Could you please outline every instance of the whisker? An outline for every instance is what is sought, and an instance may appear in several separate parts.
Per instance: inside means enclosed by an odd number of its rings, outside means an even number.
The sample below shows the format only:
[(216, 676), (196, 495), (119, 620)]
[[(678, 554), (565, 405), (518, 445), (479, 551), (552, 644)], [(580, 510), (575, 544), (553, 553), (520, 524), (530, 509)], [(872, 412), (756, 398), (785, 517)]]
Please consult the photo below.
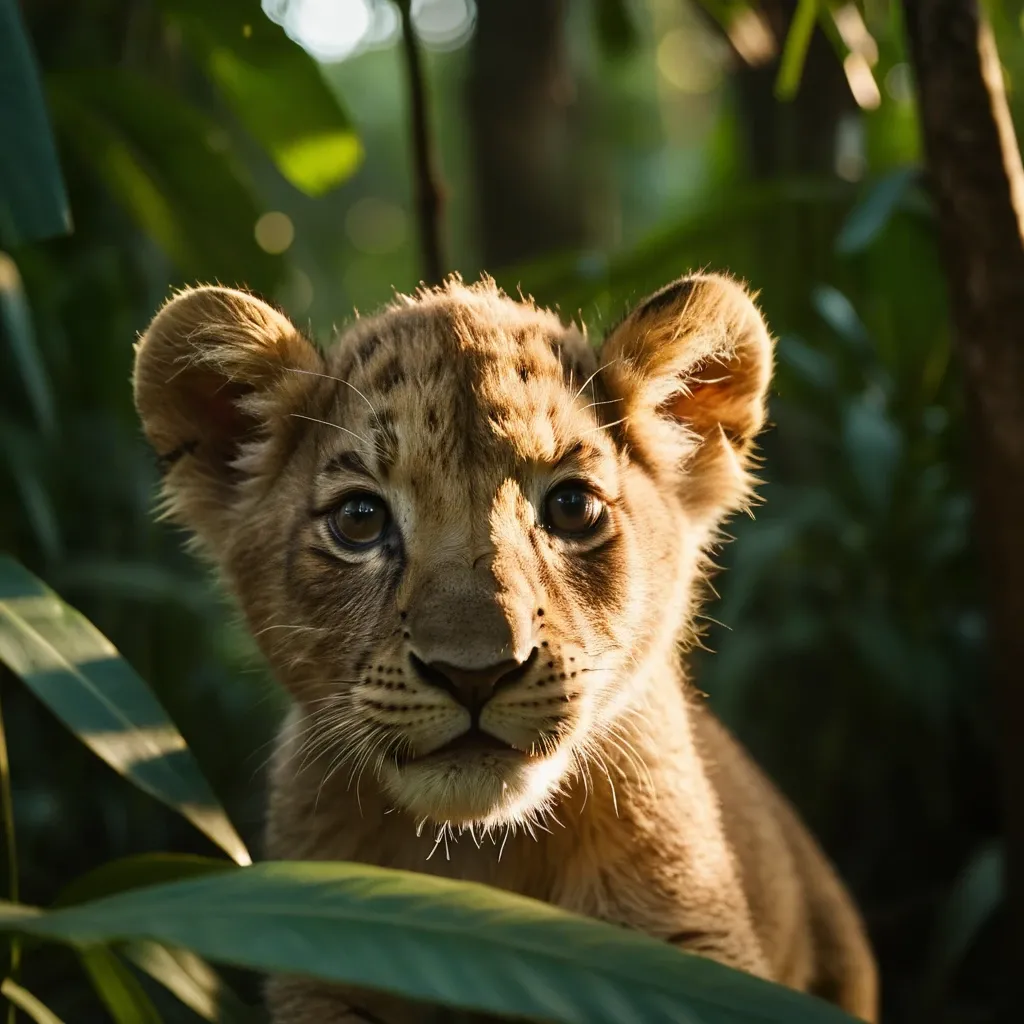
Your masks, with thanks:
[(293, 367), (285, 367), (292, 372), (315, 376), (333, 381), (348, 387), (356, 393), (368, 406), (378, 425), (382, 425), (378, 413), (370, 401), (361, 391), (348, 381), (332, 375), (317, 372)]

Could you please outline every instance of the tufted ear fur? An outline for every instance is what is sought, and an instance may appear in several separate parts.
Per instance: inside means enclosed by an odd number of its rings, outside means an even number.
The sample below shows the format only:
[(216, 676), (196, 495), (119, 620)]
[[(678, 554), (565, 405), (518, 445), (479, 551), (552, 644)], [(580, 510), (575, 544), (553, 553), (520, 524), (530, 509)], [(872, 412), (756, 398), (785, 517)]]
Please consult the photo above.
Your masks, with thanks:
[(743, 504), (750, 496), (749, 466), (754, 438), (764, 424), (766, 394), (772, 369), (772, 341), (761, 315), (742, 285), (722, 275), (692, 275), (668, 285), (641, 303), (608, 337), (601, 350), (602, 381), (615, 402), (611, 407), (631, 447), (641, 458), (663, 471), (680, 475), (680, 495), (690, 515), (711, 525)]
[(137, 345), (134, 374), (135, 403), (147, 437), (166, 470), (165, 491), (169, 515), (193, 530), (202, 541), (217, 543), (243, 487), (272, 469), (296, 426), (286, 412), (295, 408), (323, 368), (319, 353), (285, 317), (260, 300), (244, 292), (218, 287), (199, 287), (176, 294), (159, 311)]

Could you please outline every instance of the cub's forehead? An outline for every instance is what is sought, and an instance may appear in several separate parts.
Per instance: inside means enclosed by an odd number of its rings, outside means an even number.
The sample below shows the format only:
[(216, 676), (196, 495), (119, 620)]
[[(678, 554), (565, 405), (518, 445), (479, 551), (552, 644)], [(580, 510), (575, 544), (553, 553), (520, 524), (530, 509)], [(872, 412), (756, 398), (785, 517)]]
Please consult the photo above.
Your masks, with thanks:
[(370, 438), (375, 452), (393, 464), (425, 456), (447, 462), (467, 463), (500, 459), (510, 463), (555, 461), (579, 443), (580, 435), (596, 426), (595, 355), (580, 331), (562, 324), (554, 314), (488, 291), (482, 294), (463, 288), (463, 295), (440, 297), (390, 309), (381, 316), (359, 322), (343, 335), (328, 356), (328, 371), (334, 379), (332, 421)]

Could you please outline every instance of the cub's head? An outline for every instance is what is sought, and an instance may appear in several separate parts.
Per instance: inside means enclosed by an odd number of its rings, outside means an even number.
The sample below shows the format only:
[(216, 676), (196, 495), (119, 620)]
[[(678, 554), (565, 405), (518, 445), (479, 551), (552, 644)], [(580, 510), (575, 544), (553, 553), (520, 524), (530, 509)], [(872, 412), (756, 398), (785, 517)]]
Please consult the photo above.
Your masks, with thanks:
[(308, 751), (339, 772), (376, 777), (394, 802), (420, 817), (456, 823), (511, 823), (541, 810), (572, 776), (585, 773), (626, 716), (640, 706), (651, 666), (665, 664), (690, 617), (690, 592), (718, 522), (747, 499), (749, 448), (760, 427), (771, 364), (770, 336), (749, 296), (728, 278), (702, 275), (681, 279), (647, 299), (613, 330), (598, 351), (550, 312), (505, 297), (487, 280), (470, 287), (455, 279), (354, 323), (325, 355), (280, 314), (253, 296), (219, 287), (179, 293), (160, 311), (138, 345), (134, 395), (148, 437), (164, 464), (168, 514), (189, 528), (238, 599), (257, 640), (304, 717)]

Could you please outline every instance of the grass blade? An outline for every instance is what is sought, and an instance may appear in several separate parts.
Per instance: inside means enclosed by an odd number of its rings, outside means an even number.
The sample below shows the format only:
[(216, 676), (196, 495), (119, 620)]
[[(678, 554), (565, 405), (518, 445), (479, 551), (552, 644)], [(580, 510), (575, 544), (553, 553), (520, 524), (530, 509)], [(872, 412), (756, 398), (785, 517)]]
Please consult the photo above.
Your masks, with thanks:
[(152, 942), (134, 942), (122, 947), (121, 954), (162, 985), (201, 1018), (215, 1024), (254, 1024), (259, 1018), (257, 1013), (247, 1007), (207, 962), (187, 950), (173, 949)]
[[(190, 952), (169, 949), (152, 942), (134, 942), (120, 946), (118, 953), (163, 986), (200, 1017), (215, 1024), (249, 1024), (255, 1017), (209, 964)], [(121, 892), (176, 880), (200, 877), (236, 869), (231, 861), (189, 855), (152, 853), (127, 857), (108, 862), (78, 878), (63, 890), (54, 903), (55, 907), (69, 906)], [(112, 953), (94, 962), (83, 961), (97, 989), (105, 999), (110, 991), (115, 999), (129, 999), (139, 984)], [(136, 1018), (119, 1017), (108, 1000), (108, 1007), (120, 1024)], [(140, 1024), (148, 1024), (149, 1017), (138, 1017)], [(121, 993), (124, 988), (130, 989), (126, 996)], [(101, 992), (101, 984), (109, 987)]]
[(7, 977), (0, 985), (0, 992), (11, 1004), (24, 1012), (37, 1024), (63, 1024), (63, 1022), (38, 999), (11, 979)]
[(808, 50), (817, 18), (819, 0), (799, 0), (787, 34), (775, 87), (775, 95), (779, 100), (788, 101), (793, 99), (798, 91)]
[(52, 386), (36, 339), (31, 316), (17, 265), (9, 255), (0, 252), (0, 320), (22, 379), (26, 394), (34, 412), (37, 423), (45, 433), (52, 434), (56, 425), (55, 406)]
[[(2, 801), (3, 827), (8, 876), (7, 890), (9, 900), (15, 904), (19, 899), (19, 876), (17, 850), (9, 760), (2, 709), (2, 700), (0, 700), (0, 797)], [(10, 979), (12, 983), (16, 980), (20, 966), (20, 943), (13, 935), (10, 940)], [(8, 1015), (9, 1024), (13, 1024), (15, 1016), (12, 1003)], [(0, 672), (0, 683), (4, 674)]]
[(162, 1024), (161, 1016), (136, 978), (111, 949), (95, 946), (81, 952), (80, 959), (94, 989), (109, 1012), (116, 1024)]
[(238, 863), (247, 864), (252, 858), (208, 785), (183, 738), (149, 688), (95, 627), (13, 559), (0, 555), (0, 657), (84, 744), (132, 783), (183, 815)]

